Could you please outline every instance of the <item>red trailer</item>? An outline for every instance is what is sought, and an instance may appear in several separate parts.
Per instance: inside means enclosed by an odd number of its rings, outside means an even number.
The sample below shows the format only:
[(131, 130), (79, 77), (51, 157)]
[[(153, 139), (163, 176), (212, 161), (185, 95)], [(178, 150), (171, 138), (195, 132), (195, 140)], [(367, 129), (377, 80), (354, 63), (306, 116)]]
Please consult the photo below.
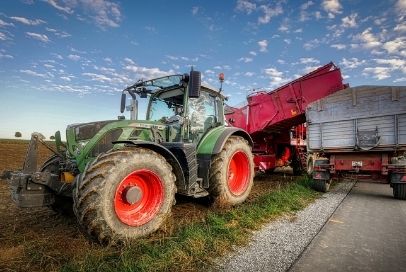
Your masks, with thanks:
[[(321, 98), (348, 87), (343, 81), (340, 69), (331, 62), (321, 67), (272, 91), (262, 91), (256, 92), (248, 96), (246, 105), (239, 108), (231, 107), (227, 107), (225, 113), (227, 121), (230, 125), (238, 127), (248, 131), (253, 139), (254, 143), (253, 153), (256, 170), (263, 171), (273, 170), (275, 167), (287, 165), (291, 162), (294, 170), (299, 170), (305, 159), (303, 149), (300, 144), (304, 140), (296, 136), (305, 135), (303, 123), (306, 121), (305, 116), (305, 110), (308, 104)], [(294, 136), (297, 145), (293, 148), (291, 144), (292, 136)], [(291, 130), (294, 126), (298, 127), (292, 131)]]

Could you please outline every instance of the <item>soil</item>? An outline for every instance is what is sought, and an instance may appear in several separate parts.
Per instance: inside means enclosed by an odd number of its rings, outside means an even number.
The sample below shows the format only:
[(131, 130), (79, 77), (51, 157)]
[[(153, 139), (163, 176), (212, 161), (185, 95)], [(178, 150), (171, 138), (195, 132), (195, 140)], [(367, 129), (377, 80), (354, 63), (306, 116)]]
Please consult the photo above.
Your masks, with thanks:
[[(58, 270), (66, 263), (73, 260), (79, 262), (90, 252), (105, 254), (109, 250), (98, 245), (91, 243), (83, 237), (77, 226), (75, 218), (61, 215), (46, 207), (26, 209), (18, 208), (11, 199), (8, 185), (5, 180), (0, 180), (0, 271), (53, 271)], [(172, 218), (165, 229), (150, 239), (157, 239), (163, 235), (167, 236), (180, 226), (205, 219), (207, 213), (212, 210), (207, 199), (197, 199), (181, 196), (176, 196), (176, 204), (172, 210)], [(0, 175), (5, 170), (21, 170), (29, 142), (20, 140), (0, 140)], [(262, 194), (273, 191), (290, 182), (293, 178), (289, 175), (279, 174), (277, 175), (259, 175), (255, 178), (253, 189), (247, 201), (252, 201)], [(53, 154), (42, 145), (39, 150), (39, 158), (38, 166)]]

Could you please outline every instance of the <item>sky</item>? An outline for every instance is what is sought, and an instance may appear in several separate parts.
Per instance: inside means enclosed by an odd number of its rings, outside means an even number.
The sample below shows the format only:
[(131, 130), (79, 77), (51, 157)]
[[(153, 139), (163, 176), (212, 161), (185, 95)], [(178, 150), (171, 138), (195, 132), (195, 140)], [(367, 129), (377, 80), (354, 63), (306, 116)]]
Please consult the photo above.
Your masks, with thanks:
[(253, 90), (271, 90), (312, 70), (331, 61), (341, 68), (345, 80), (350, 86), (367, 85), (406, 85), (406, 0), (318, 0), (300, 1), (292, 0), (270, 1), (261, 0), (185, 1), (37, 0), (1, 0), (0, 5), (0, 138), (14, 138), (15, 131), (20, 131), (25, 139), (33, 132), (42, 132), (48, 139), (58, 129), (64, 134), (67, 124), (113, 119), (119, 115), (120, 92), (127, 86), (140, 79), (148, 79), (169, 74), (181, 74), (189, 72), (191, 67), (202, 72), (204, 83), (219, 88), (218, 73), (225, 73), (224, 92), (229, 98), (228, 105), (242, 104), (247, 94)]

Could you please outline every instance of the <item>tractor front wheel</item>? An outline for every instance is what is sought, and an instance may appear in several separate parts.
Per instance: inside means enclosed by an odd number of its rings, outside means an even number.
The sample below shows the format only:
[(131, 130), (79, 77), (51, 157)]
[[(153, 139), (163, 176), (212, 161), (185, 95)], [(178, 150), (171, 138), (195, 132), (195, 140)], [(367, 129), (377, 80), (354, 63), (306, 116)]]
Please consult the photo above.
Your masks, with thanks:
[(170, 165), (162, 156), (155, 152), (144, 148), (126, 148), (99, 155), (92, 163), (88, 165), (75, 186), (74, 193), (74, 210), (82, 231), (90, 238), (102, 244), (114, 244), (136, 239), (153, 233), (161, 227), (170, 214), (174, 201), (175, 189), (175, 178)]
[(225, 144), (221, 152), (214, 157), (211, 164), (210, 173), (210, 185), (209, 190), (215, 206), (222, 207), (232, 206), (244, 202), (250, 193), (253, 183), (254, 171), (253, 156), (251, 152), (251, 149), (246, 140), (241, 137), (231, 136)]

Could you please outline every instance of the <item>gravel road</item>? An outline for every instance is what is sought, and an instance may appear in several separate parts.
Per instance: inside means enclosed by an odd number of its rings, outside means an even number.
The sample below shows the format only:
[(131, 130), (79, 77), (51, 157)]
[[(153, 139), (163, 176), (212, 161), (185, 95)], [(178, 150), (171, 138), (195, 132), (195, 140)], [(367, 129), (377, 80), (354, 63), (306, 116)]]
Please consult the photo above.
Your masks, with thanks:
[(255, 233), (251, 242), (246, 247), (238, 248), (231, 256), (219, 261), (215, 270), (222, 271), (284, 271), (288, 270), (303, 251), (310, 243), (343, 200), (347, 195), (353, 186), (355, 182), (341, 182), (334, 187), (331, 192), (327, 193), (303, 210), (299, 212), (293, 217), (280, 219), (267, 225)]

